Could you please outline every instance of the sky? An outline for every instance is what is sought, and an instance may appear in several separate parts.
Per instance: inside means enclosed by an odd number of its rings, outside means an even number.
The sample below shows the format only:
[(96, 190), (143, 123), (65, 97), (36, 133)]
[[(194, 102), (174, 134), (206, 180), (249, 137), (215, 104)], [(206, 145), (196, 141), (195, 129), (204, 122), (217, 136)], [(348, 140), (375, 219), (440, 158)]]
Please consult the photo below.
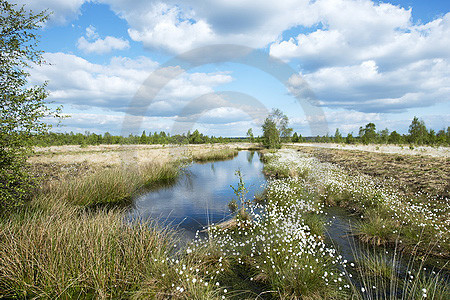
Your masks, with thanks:
[(279, 0), (275, 1), (253, 0), (158, 1), (144, 0), (127, 1), (123, 0), (13, 0), (36, 12), (47, 9), (52, 12), (48, 22), (39, 30), (40, 44), (46, 64), (31, 69), (30, 84), (48, 83), (49, 99), (52, 107), (63, 105), (63, 112), (69, 115), (54, 131), (123, 134), (160, 131), (171, 133), (198, 129), (205, 134), (219, 136), (244, 136), (250, 127), (257, 136), (261, 134), (261, 124), (272, 108), (280, 108), (289, 118), (291, 127), (303, 136), (333, 134), (338, 127), (343, 134), (357, 134), (359, 127), (373, 121), (379, 130), (386, 128), (406, 133), (413, 117), (420, 117), (430, 129), (440, 130), (450, 125), (450, 1), (393, 0), (389, 1), (354, 0)]

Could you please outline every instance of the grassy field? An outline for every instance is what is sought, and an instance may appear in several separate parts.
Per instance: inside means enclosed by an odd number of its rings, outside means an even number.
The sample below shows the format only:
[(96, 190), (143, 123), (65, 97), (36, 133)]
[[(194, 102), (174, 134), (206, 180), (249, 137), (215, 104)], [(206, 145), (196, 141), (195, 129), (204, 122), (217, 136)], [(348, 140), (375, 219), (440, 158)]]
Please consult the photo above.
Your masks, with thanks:
[(442, 149), (433, 156), (426, 155), (422, 153), (413, 155), (397, 153), (388, 153), (364, 151), (360, 151), (352, 149), (335, 148), (335, 149), (319, 147), (291, 146), (293, 148), (312, 155), (322, 162), (328, 162), (338, 165), (350, 172), (360, 172), (383, 180), (387, 179), (391, 179), (396, 188), (411, 195), (418, 193), (427, 193), (444, 197), (450, 198), (450, 157), (447, 156), (447, 152)]
[[(266, 173), (272, 178), (266, 191), (268, 200), (275, 199), (278, 205), (290, 200), (287, 215), (295, 214), (294, 204), (303, 203), (300, 212), (315, 211), (322, 219), (316, 217), (312, 220), (303, 214), (301, 218), (305, 224), (309, 225), (310, 232), (321, 232), (317, 228), (324, 224), (324, 212), (327, 206), (342, 206), (353, 212), (360, 220), (354, 224), (353, 234), (366, 244), (370, 251), (360, 252), (355, 246), (354, 253), (355, 261), (350, 265), (344, 261), (340, 262), (349, 275), (356, 274), (358, 290), (352, 290), (352, 295), (366, 299), (393, 299), (400, 295), (405, 299), (421, 299), (427, 297), (434, 299), (446, 299), (449, 295), (449, 283), (444, 280), (443, 270), (448, 270), (449, 246), (449, 225), (450, 210), (448, 199), (427, 195), (414, 196), (393, 188), (392, 181), (386, 182), (375, 177), (360, 173), (354, 170), (350, 172), (334, 164), (323, 162), (301, 150), (285, 149), (264, 155)], [(384, 252), (391, 254), (382, 256)]]
[(137, 155), (144, 161), (124, 159), (120, 156), (122, 149), (97, 146), (80, 149), (76, 147), (56, 147), (38, 150), (38, 155), (30, 158), (31, 170), (40, 175), (42, 187), (36, 193), (30, 203), (9, 216), (0, 219), (0, 297), (29, 298), (149, 298), (212, 299), (219, 298), (219, 288), (205, 279), (197, 270), (204, 269), (203, 263), (180, 254), (177, 237), (171, 230), (157, 227), (156, 222), (128, 223), (125, 218), (125, 211), (119, 207), (127, 203), (132, 196), (142, 190), (158, 186), (176, 178), (180, 167), (188, 161), (212, 156), (216, 159), (229, 158), (235, 147), (227, 145), (206, 147), (189, 146), (183, 147), (138, 147)]
[[(429, 257), (449, 258), (449, 204), (431, 196), (411, 197), (418, 193), (394, 188), (395, 180), (384, 180), (383, 175), (370, 174), (376, 163), (382, 164), (389, 160), (381, 154), (345, 152), (331, 149), (313, 150), (282, 149), (278, 151), (262, 151), (268, 180), (264, 193), (255, 199), (245, 199), (245, 213), (239, 213), (231, 226), (210, 227), (208, 238), (198, 238), (186, 246), (182, 246), (175, 231), (160, 227), (153, 221), (131, 223), (126, 218), (125, 208), (133, 196), (150, 188), (156, 188), (175, 179), (185, 163), (234, 158), (239, 149), (255, 145), (225, 145), (153, 146), (92, 146), (84, 148), (69, 146), (37, 149), (37, 155), (30, 158), (31, 170), (40, 176), (42, 186), (28, 205), (0, 221), (0, 297), (27, 298), (70, 298), (237, 299), (396, 299), (399, 295), (405, 299), (449, 299), (449, 287), (438, 268), (429, 270), (427, 263)], [(326, 241), (326, 209), (329, 205), (346, 207), (360, 219), (354, 232), (371, 251), (361, 252), (355, 248), (354, 260), (348, 261), (341, 256), (337, 248)], [(399, 164), (413, 164), (412, 156), (400, 160), (393, 158)], [(410, 258), (407, 265), (399, 268), (401, 256)], [(378, 155), (382, 158), (367, 162), (367, 156)], [(432, 186), (437, 194), (441, 185)]]
[(448, 199), (443, 199), (430, 194), (413, 195), (403, 193), (393, 187), (391, 180), (384, 181), (362, 173), (349, 172), (335, 164), (321, 162), (316, 158), (295, 150), (286, 149), (272, 155), (265, 167), (267, 172), (272, 174), (276, 171), (279, 177), (301, 177), (305, 181), (304, 185), (309, 187), (316, 192), (325, 204), (343, 206), (355, 211), (368, 221), (362, 223), (360, 230), (364, 239), (374, 241), (378, 244), (391, 242), (398, 236), (397, 232), (401, 231), (404, 242), (414, 245), (420, 241), (425, 244), (429, 244), (436, 240), (436, 253), (445, 256), (450, 255), (448, 222), (450, 215), (450, 210)]

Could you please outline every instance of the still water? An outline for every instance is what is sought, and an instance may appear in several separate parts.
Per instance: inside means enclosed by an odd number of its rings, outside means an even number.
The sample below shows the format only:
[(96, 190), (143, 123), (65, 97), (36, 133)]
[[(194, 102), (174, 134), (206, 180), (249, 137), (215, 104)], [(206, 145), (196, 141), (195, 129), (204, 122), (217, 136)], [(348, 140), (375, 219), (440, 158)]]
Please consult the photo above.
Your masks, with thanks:
[(195, 163), (185, 168), (174, 184), (142, 195), (136, 198), (130, 213), (131, 219), (158, 219), (161, 224), (170, 225), (181, 230), (186, 239), (194, 237), (196, 231), (202, 229), (212, 223), (217, 223), (232, 218), (228, 205), (229, 201), (236, 197), (230, 185), (236, 187), (239, 180), (235, 173), (237, 169), (241, 171), (246, 187), (249, 191), (247, 198), (252, 199), (255, 193), (261, 192), (266, 181), (262, 172), (263, 164), (260, 160), (259, 153), (254, 151), (241, 151), (236, 157), (230, 160), (205, 163)]

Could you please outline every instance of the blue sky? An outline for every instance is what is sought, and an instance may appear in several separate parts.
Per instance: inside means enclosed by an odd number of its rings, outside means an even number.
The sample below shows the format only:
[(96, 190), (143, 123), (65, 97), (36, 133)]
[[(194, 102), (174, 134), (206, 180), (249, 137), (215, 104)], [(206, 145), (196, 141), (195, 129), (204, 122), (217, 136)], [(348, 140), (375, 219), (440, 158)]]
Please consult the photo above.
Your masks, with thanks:
[[(359, 127), (373, 121), (379, 130), (387, 127), (405, 133), (414, 115), (422, 118), (428, 126), (438, 130), (450, 125), (450, 5), (448, 1), (422, 1), (318, 0), (240, 1), (234, 0), (184, 1), (66, 0), (14, 1), (36, 11), (48, 9), (53, 13), (41, 31), (41, 47), (48, 65), (33, 68), (30, 80), (34, 85), (48, 80), (49, 98), (56, 105), (63, 105), (63, 111), (71, 116), (56, 131), (129, 133), (161, 131), (174, 132), (174, 122), (194, 120), (186, 128), (199, 129), (208, 135), (243, 136), (250, 126), (259, 135), (261, 123), (268, 111), (276, 106), (287, 114), (295, 131), (310, 136), (313, 116), (299, 104), (297, 91), (305, 87), (313, 93), (326, 125), (320, 132), (333, 134), (337, 127), (344, 133), (357, 133)], [(221, 63), (203, 64), (188, 70), (176, 65), (166, 65), (173, 57), (203, 47), (195, 59), (235, 55), (221, 51), (205, 51), (220, 43), (253, 48), (258, 53), (274, 57), (294, 72), (291, 77), (283, 82), (273, 77), (268, 66), (255, 67), (225, 59)], [(124, 120), (131, 102), (147, 78), (157, 70), (171, 80), (154, 97), (133, 115), (133, 122), (125, 124)], [(159, 82), (153, 82), (147, 88), (154, 88)], [(259, 104), (252, 112), (252, 101)]]

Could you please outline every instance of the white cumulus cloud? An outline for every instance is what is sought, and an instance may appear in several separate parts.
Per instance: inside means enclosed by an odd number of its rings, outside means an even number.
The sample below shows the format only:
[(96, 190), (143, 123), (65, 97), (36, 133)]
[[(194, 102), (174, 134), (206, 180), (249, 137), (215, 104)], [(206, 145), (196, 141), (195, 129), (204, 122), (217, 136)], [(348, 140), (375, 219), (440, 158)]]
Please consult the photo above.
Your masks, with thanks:
[[(75, 55), (62, 53), (47, 53), (43, 56), (49, 64), (32, 69), (31, 84), (38, 84), (48, 80), (48, 89), (50, 93), (50, 99), (57, 103), (68, 104), (80, 108), (102, 108), (120, 112), (126, 112), (131, 101), (150, 74), (158, 68), (159, 64), (146, 57), (133, 59), (121, 57), (113, 57), (107, 65), (95, 64)], [(141, 111), (141, 113), (153, 116), (175, 116), (189, 101), (202, 95), (214, 92), (215, 86), (229, 82), (233, 79), (230, 74), (221, 72), (207, 73), (186, 73), (178, 67), (170, 67), (164, 69), (171, 80), (164, 86), (155, 99), (149, 100), (143, 104), (148, 111)], [(159, 86), (157, 82), (147, 84)], [(179, 75), (172, 79), (174, 72)]]
[(96, 28), (91, 25), (86, 28), (86, 37), (80, 37), (77, 42), (78, 49), (86, 53), (90, 53), (103, 54), (108, 53), (114, 50), (121, 50), (128, 49), (130, 46), (128, 41), (124, 39), (108, 36), (103, 39), (100, 38), (96, 30)]

